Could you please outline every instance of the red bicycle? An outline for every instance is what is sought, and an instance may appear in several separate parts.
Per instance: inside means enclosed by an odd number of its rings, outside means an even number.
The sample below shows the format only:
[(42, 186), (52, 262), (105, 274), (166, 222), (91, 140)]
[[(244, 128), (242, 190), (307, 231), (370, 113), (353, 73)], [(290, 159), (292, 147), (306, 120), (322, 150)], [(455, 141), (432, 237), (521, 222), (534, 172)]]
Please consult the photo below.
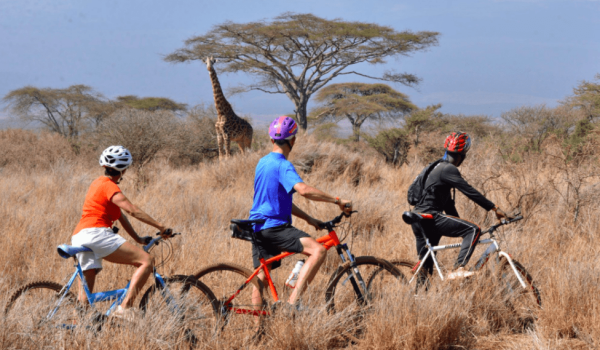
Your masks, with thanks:
[[(274, 262), (279, 261), (294, 254), (289, 252), (285, 252), (279, 255), (266, 260), (261, 255), (260, 260), (260, 266), (253, 271), (233, 263), (217, 263), (203, 268), (194, 275), (211, 289), (218, 300), (219, 308), (223, 323), (222, 331), (235, 332), (235, 336), (249, 339), (256, 336), (257, 332), (262, 331), (264, 318), (272, 313), (273, 308), (269, 307), (270, 302), (273, 306), (280, 300), (267, 266)], [(395, 280), (403, 277), (400, 271), (386, 260), (371, 256), (354, 257), (347, 244), (341, 242), (334, 229), (341, 221), (343, 217), (350, 217), (353, 212), (349, 214), (343, 213), (331, 220), (322, 224), (322, 227), (328, 230), (328, 234), (317, 239), (327, 250), (334, 248), (340, 257), (341, 263), (329, 279), (326, 290), (325, 299), (327, 309), (331, 312), (338, 312), (353, 304), (362, 307), (373, 302), (379, 294), (373, 284), (369, 285), (365, 282), (366, 276), (375, 270), (379, 271), (379, 280), (384, 276)], [(262, 221), (254, 220), (231, 220), (232, 237), (252, 242), (257, 242), (251, 225)], [(259, 290), (261, 303), (257, 304), (252, 302), (252, 288), (247, 288), (251, 283)], [(263, 270), (268, 289), (263, 284), (256, 276)]]

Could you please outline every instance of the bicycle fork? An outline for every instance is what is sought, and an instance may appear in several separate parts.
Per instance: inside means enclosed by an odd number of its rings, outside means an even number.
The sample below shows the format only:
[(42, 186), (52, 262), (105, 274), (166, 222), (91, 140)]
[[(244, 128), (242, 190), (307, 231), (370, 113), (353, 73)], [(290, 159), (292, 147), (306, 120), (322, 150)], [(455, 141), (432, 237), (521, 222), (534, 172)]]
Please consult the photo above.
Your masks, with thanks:
[[(348, 273), (348, 278), (341, 283), (345, 284), (349, 279), (358, 298), (359, 302), (364, 303), (369, 297), (367, 287), (357, 266), (354, 257), (350, 251), (345, 243), (335, 247), (343, 263), (350, 261), (351, 270)], [(348, 260), (344, 255), (344, 252), (348, 256)], [(361, 287), (364, 292), (361, 291)]]

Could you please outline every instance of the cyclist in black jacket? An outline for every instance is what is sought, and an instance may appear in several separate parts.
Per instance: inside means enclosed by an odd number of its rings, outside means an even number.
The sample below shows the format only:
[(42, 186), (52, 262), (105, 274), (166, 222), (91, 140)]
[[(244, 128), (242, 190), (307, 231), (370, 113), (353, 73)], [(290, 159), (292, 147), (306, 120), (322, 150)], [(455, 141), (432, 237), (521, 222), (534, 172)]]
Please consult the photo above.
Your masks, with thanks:
[[(471, 276), (473, 272), (464, 270), (464, 266), (468, 263), (478, 241), (481, 230), (479, 226), (466, 220), (460, 219), (451, 194), (451, 189), (457, 189), (487, 211), (494, 210), (498, 219), (507, 218), (506, 214), (463, 179), (458, 169), (464, 160), (471, 145), (471, 140), (468, 134), (461, 132), (454, 132), (446, 138), (444, 146), (446, 152), (442, 160), (429, 174), (425, 182), (423, 196), (413, 210), (415, 212), (433, 214), (433, 220), (422, 220), (421, 225), (425, 234), (433, 246), (438, 245), (442, 236), (455, 237), (463, 237), (463, 242), (453, 271), (448, 275), (448, 279), (453, 279)], [(419, 259), (422, 259), (426, 252), (426, 241), (413, 225)], [(431, 275), (433, 269), (433, 259), (427, 259), (422, 269)], [(422, 275), (420, 281), (423, 282)]]

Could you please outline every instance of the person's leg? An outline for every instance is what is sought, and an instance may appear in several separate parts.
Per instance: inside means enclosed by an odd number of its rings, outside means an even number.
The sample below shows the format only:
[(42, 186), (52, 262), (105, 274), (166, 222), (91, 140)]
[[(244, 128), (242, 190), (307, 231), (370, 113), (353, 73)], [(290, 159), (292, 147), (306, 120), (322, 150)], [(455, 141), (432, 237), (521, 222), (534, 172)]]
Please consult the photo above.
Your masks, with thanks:
[(307, 255), (308, 257), (299, 273), (296, 285), (288, 300), (289, 304), (294, 304), (297, 300), (299, 296), (304, 290), (308, 283), (312, 282), (318, 270), (324, 261), (326, 256), (327, 250), (319, 243), (314, 239), (310, 237), (304, 237), (299, 239), (303, 247), (302, 254)]
[[(95, 283), (95, 279), (98, 272), (98, 270), (96, 269), (91, 269), (89, 270), (83, 271), (84, 277), (86, 281), (90, 293), (93, 293)], [(80, 304), (81, 305), (86, 306), (87, 304), (87, 296), (83, 287), (83, 284), (81, 280), (79, 280), (79, 285), (78, 300)]]
[(132, 307), (137, 295), (147, 280), (153, 269), (154, 263), (153, 258), (141, 248), (136, 246), (129, 242), (125, 242), (115, 251), (104, 258), (108, 261), (119, 264), (123, 264), (132, 265), (138, 267), (131, 279), (129, 290), (121, 305), (123, 309), (126, 309)]
[[(415, 236), (418, 256), (420, 261), (424, 258), (428, 250), (426, 244), (426, 238), (429, 239), (429, 243), (433, 246), (438, 245), (441, 238), (439, 231), (436, 230), (433, 220), (429, 219), (425, 219), (421, 221), (421, 228), (417, 225), (412, 225), (413, 232)], [(423, 265), (419, 274), (417, 277), (417, 285), (416, 290), (418, 290), (421, 285), (425, 285), (426, 291), (428, 288), (427, 278), (433, 273), (434, 265), (433, 257), (430, 255), (426, 260), (421, 262)], [(423, 233), (420, 232), (422, 228)], [(424, 234), (427, 238), (423, 237)]]
[(444, 236), (455, 237), (462, 237), (463, 240), (459, 254), (454, 266), (455, 270), (457, 268), (464, 267), (469, 261), (478, 242), (481, 231), (478, 225), (456, 217), (441, 214), (436, 217), (436, 227), (442, 232)]

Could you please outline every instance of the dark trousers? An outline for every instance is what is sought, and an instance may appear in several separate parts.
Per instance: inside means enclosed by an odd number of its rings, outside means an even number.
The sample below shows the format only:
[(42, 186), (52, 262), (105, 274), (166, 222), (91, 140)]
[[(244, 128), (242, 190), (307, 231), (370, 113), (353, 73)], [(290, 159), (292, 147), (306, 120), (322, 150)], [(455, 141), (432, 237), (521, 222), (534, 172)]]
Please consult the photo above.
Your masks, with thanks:
[[(442, 236), (453, 237), (463, 237), (463, 242), (457, 260), (455, 263), (454, 268), (466, 265), (470, 259), (477, 244), (481, 231), (478, 225), (462, 219), (439, 213), (433, 215), (433, 219), (424, 219), (420, 221), (420, 225), (429, 241), (432, 246), (437, 246)], [(421, 233), (418, 225), (413, 224), (412, 228), (416, 238), (416, 246), (420, 261), (424, 257), (427, 252), (426, 241)], [(423, 264), (422, 270), (430, 275), (433, 271), (434, 264), (432, 258), (429, 257)]]

